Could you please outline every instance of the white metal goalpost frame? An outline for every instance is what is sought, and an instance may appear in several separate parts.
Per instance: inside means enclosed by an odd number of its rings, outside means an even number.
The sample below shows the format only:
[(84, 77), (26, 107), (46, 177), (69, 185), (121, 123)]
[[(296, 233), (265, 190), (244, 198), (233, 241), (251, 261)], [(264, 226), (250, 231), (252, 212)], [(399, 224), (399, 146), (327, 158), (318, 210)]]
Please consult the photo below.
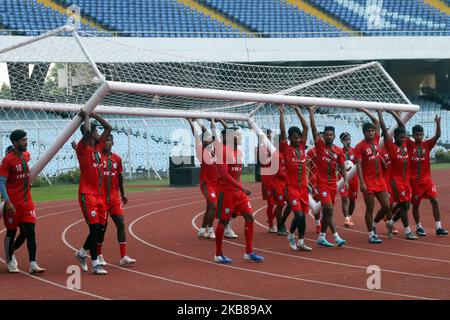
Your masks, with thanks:
[[(225, 120), (247, 121), (250, 125), (269, 147), (273, 151), (274, 147), (267, 139), (264, 134), (259, 128), (253, 118), (253, 114), (235, 114), (219, 112), (190, 111), (142, 108), (130, 108), (115, 106), (101, 106), (100, 102), (111, 92), (135, 93), (164, 96), (178, 96), (194, 98), (221, 100), (246, 101), (253, 103), (285, 104), (290, 105), (316, 105), (322, 107), (345, 108), (359, 108), (391, 110), (408, 112), (413, 114), (419, 110), (419, 106), (411, 104), (407, 99), (408, 104), (352, 100), (284, 95), (290, 92), (296, 88), (287, 89), (279, 94), (269, 94), (220, 90), (214, 89), (194, 88), (144, 84), (110, 81), (106, 81), (78, 35), (76, 30), (72, 25), (67, 25), (1, 50), (0, 54), (64, 32), (71, 32), (76, 40), (88, 62), (93, 68), (98, 78), (100, 85), (92, 96), (82, 108), (88, 115), (95, 109), (98, 113), (140, 116), (167, 117), (185, 118), (189, 117), (201, 119), (210, 118), (221, 118)], [(61, 133), (50, 148), (40, 158), (30, 171), (31, 180), (35, 178), (68, 140), (81, 124), (81, 119), (76, 115), (69, 124)], [(80, 110), (80, 105), (58, 104), (42, 102), (38, 103), (33, 102), (13, 101), (0, 100), (0, 107), (44, 111), (76, 111)], [(309, 83), (301, 84), (298, 89), (325, 80), (331, 76), (315, 79)]]

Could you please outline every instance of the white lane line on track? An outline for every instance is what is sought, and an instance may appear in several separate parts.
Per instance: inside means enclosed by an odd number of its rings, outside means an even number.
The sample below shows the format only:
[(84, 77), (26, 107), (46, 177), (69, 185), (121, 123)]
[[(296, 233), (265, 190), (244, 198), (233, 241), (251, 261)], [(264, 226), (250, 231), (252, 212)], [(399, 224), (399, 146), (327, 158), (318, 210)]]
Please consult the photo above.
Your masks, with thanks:
[[(69, 289), (67, 287), (55, 282), (39, 277), (30, 274), (22, 270), (20, 270), (21, 273), (26, 275), (34, 279), (53, 285), (70, 291), (104, 300), (110, 300), (110, 298), (103, 297), (86, 291)], [(78, 207), (77, 209), (72, 209), (53, 213), (37, 217), (37, 219), (41, 219), (47, 217), (63, 214), (69, 212), (75, 211), (79, 211)], [(167, 200), (163, 200), (165, 201), (161, 201), (141, 204), (127, 207), (128, 208), (133, 208), (146, 205), (159, 203), (169, 201)], [(0, 230), (0, 234), (6, 231), (6, 227), (5, 229)], [(0, 258), (1, 263), (5, 263), (5, 260), (4, 260)], [(188, 197), (183, 197), (186, 198), (191, 198), (194, 196), (186, 196)]]
[[(345, 244), (345, 248), (356, 250), (371, 252), (381, 254), (397, 256), (414, 259), (421, 260), (437, 262), (442, 263), (450, 263), (450, 260), (446, 260), (431, 258), (417, 256), (402, 254), (396, 253), (377, 250), (362, 248), (346, 245)], [(407, 241), (412, 244), (416, 244), (420, 242), (421, 241), (409, 241), (411, 240)], [(305, 236), (305, 240), (313, 241), (313, 242), (317, 241), (315, 239), (307, 238)], [(266, 206), (264, 206), (260, 209), (266, 208)]]
[[(343, 263), (311, 258), (290, 254), (281, 253), (259, 248), (255, 248), (261, 251), (283, 256), (291, 257), (304, 260), (315, 262), (319, 262), (327, 264), (342, 266), (347, 267), (362, 269), (366, 270), (368, 266), (362, 266)], [(399, 271), (387, 269), (381, 269), (381, 271), (397, 274), (401, 274), (403, 275), (421, 277), (430, 279), (450, 281), (450, 278), (446, 277), (435, 276), (420, 274)], [(203, 213), (200, 213), (195, 216), (191, 222), (194, 228), (198, 230), (198, 226), (196, 225), (195, 220)], [(255, 223), (264, 229), (268, 229), (267, 227), (255, 219)], [(265, 206), (254, 212), (254, 217), (261, 210), (265, 208)], [(227, 241), (226, 242), (241, 246), (244, 246), (233, 242)], [(305, 238), (306, 240), (313, 241), (313, 240)]]
[(172, 207), (163, 209), (150, 212), (132, 221), (128, 228), (131, 235), (137, 240), (148, 246), (170, 254), (201, 262), (210, 264), (221, 267), (237, 270), (269, 276), (286, 279), (303, 282), (318, 284), (353, 290), (362, 291), (367, 292), (373, 294), (383, 294), (408, 298), (428, 300), (433, 300), (432, 298), (416, 296), (412, 295), (401, 294), (377, 290), (376, 291), (368, 289), (337, 284), (333, 283), (307, 279), (289, 276), (278, 274), (257, 270), (248, 269), (229, 265), (219, 264), (214, 262), (183, 254), (163, 248), (148, 242), (142, 239), (135, 234), (133, 230), (133, 226), (139, 221), (158, 212), (165, 211), (169, 209), (173, 209), (178, 207), (182, 207), (189, 204), (182, 204)]
[[(176, 280), (159, 276), (152, 274), (142, 272), (127, 268), (125, 268), (110, 264), (107, 265), (109, 266), (129, 272), (131, 272), (143, 276), (173, 283), (178, 285), (182, 285), (192, 287), (199, 289), (230, 295), (247, 299), (262, 300), (266, 299), (254, 296), (246, 295), (229, 291), (222, 290), (209, 287), (202, 286), (191, 283)], [(79, 223), (84, 221), (84, 218), (77, 221), (66, 227), (62, 233), (61, 238), (65, 245), (74, 251), (78, 250), (70, 244), (66, 239), (66, 235), (69, 229), (75, 225)]]

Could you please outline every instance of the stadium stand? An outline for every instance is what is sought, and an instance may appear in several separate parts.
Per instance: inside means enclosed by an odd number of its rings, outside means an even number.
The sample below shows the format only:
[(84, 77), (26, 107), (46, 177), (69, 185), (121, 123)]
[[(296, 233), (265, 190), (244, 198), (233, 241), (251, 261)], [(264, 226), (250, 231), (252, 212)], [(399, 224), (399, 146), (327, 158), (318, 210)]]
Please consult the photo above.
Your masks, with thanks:
[(118, 31), (122, 31), (134, 37), (212, 37), (241, 37), (242, 35), (239, 30), (225, 25), (196, 10), (192, 10), (186, 6), (174, 0), (154, 0), (150, 1), (142, 0), (130, 1), (110, 0), (99, 0), (95, 1), (85, 0), (58, 0), (58, 2), (66, 6), (74, 4), (80, 7), (83, 14), (90, 17), (110, 30)]
[(276, 0), (257, 0), (237, 1), (215, 0), (203, 0), (202, 2), (225, 14), (225, 15), (258, 32), (275, 37), (316, 37), (335, 36), (340, 30), (330, 24), (319, 19), (285, 2)]
[[(68, 17), (60, 13), (33, 0), (2, 0), (0, 3), (0, 24), (9, 29), (21, 31), (19, 34), (30, 36), (39, 35), (41, 31), (55, 29), (65, 24)], [(87, 24), (81, 24), (81, 29), (87, 31), (96, 31)], [(7, 34), (4, 31), (3, 34)]]
[[(75, 4), (81, 8), (82, 16), (88, 18), (93, 23), (103, 26), (109, 31), (121, 33), (121, 35), (139, 37), (244, 37), (248, 34), (228, 25), (201, 11), (192, 8), (175, 0), (137, 0), (133, 1), (103, 0), (94, 1), (86, 0), (55, 0), (50, 2), (58, 4), (62, 8)], [(450, 15), (420, 0), (310, 0), (304, 2), (353, 30), (360, 31), (365, 35), (450, 35)], [(237, 23), (249, 30), (267, 37), (311, 37), (346, 36), (346, 32), (327, 22), (321, 18), (283, 0), (254, 0), (238, 1), (216, 0), (198, 0), (196, 3), (212, 9), (217, 14)], [(63, 25), (68, 18), (62, 13), (34, 0), (5, 0), (0, 2), (0, 27), (13, 30), (23, 30), (18, 34), (37, 35), (39, 30), (49, 30)], [(98, 30), (84, 23), (80, 28), (91, 31)], [(0, 34), (7, 34), (3, 30)]]
[(360, 0), (309, 0), (309, 2), (326, 12), (336, 17), (356, 30), (364, 31), (364, 35), (450, 35), (450, 16), (431, 6), (420, 0), (376, 0), (372, 1)]

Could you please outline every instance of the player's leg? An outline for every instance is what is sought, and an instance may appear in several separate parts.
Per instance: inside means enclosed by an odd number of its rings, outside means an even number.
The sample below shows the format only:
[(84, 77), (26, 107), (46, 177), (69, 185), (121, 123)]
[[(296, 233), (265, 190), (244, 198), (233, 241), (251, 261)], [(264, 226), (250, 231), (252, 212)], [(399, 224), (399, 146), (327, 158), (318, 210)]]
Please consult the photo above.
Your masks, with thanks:
[(45, 269), (38, 266), (36, 260), (36, 253), (37, 249), (35, 233), (35, 223), (29, 222), (23, 222), (21, 225), (23, 226), (23, 230), (25, 233), (26, 238), (27, 242), (27, 247), (29, 255), (30, 266), (29, 271), (32, 274), (45, 272)]
[(286, 205), (283, 210), (282, 213), (281, 221), (280, 222), (280, 226), (278, 229), (277, 235), (287, 235), (286, 224), (287, 219), (292, 211), (289, 201), (286, 201)]
[(219, 221), (218, 221), (215, 232), (216, 252), (214, 257), (214, 261), (218, 263), (230, 263), (233, 261), (225, 256), (223, 252), (223, 242), (225, 230), (231, 216), (231, 211), (233, 207), (233, 203), (232, 194), (229, 192), (219, 192), (216, 216)]
[(82, 247), (76, 252), (75, 257), (79, 260), (81, 268), (84, 272), (88, 272), (88, 267), (86, 261), (87, 253), (90, 252), (93, 268), (96, 274), (107, 274), (106, 270), (103, 269), (98, 260), (97, 253), (97, 246), (100, 229), (98, 212), (100, 207), (100, 202), (96, 196), (89, 195), (85, 194), (80, 194), (79, 199), (80, 205), (85, 219), (88, 225), (89, 233)]
[(19, 226), (20, 231), (19, 236), (15, 239), (14, 244), (14, 248), (16, 252), (25, 242), (26, 240), (26, 233), (23, 225), (22, 222)]
[(374, 219), (373, 220), (373, 226), (376, 231), (376, 226), (378, 222), (382, 220), (388, 213), (390, 205), (389, 200), (389, 196), (387, 192), (386, 191), (376, 192), (375, 196), (378, 201), (380, 205), (380, 209), (378, 211)]
[(9, 272), (12, 273), (18, 273), (19, 271), (14, 255), (14, 240), (16, 235), (17, 229), (18, 228), (11, 228), (9, 227), (6, 232), (6, 235), (4, 241), (5, 261)]
[(439, 203), (437, 198), (433, 196), (434, 197), (429, 197), (429, 198), (432, 208), (433, 215), (435, 222), (436, 235), (440, 236), (444, 236), (448, 235), (448, 231), (443, 228), (441, 224), (441, 221)]
[(367, 192), (364, 196), (365, 206), (366, 206), (365, 215), (365, 219), (366, 227), (369, 233), (369, 243), (382, 243), (382, 240), (377, 237), (375, 230), (374, 232), (373, 218), (373, 214), (375, 203), (375, 195), (371, 193)]
[(99, 225), (99, 231), (97, 245), (96, 250), (97, 248), (97, 254), (99, 262), (100, 265), (104, 266), (108, 265), (107, 264), (103, 256), (102, 250), (104, 239), (107, 229), (107, 223), (106, 218), (105, 220), (100, 222)]
[(126, 233), (125, 228), (125, 219), (123, 214), (111, 214), (111, 218), (113, 221), (116, 227), (117, 233), (117, 240), (119, 244), (120, 255), (120, 259), (119, 263), (122, 267), (123, 266), (134, 264), (136, 260), (128, 256), (127, 253)]
[(207, 229), (207, 214), (209, 210), (209, 204), (207, 200), (206, 203), (206, 207), (205, 212), (204, 212), (201, 226), (198, 231), (197, 236), (199, 238), (207, 238), (206, 227)]
[(350, 207), (350, 200), (348, 196), (343, 196), (341, 193), (341, 207), (342, 211), (345, 221), (344, 226), (348, 228), (350, 228), (351, 227), (350, 222), (350, 213), (349, 215)]
[(253, 244), (254, 222), (254, 218), (251, 212), (251, 210), (245, 210), (247, 211), (240, 214), (244, 219), (245, 220), (244, 231), (246, 247), (245, 250), (244, 259), (256, 262), (260, 262), (264, 260), (263, 256), (258, 256), (253, 250)]

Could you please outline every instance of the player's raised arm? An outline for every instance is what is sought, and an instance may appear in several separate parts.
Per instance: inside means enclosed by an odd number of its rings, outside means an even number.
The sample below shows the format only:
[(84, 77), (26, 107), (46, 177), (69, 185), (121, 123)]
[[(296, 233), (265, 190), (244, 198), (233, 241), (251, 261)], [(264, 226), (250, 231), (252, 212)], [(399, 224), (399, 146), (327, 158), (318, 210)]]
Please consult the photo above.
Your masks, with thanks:
[(385, 124), (384, 119), (382, 115), (382, 111), (378, 110), (377, 109), (378, 119), (379, 117), (379, 122), (384, 138), (385, 143), (387, 147), (389, 140), (389, 136), (388, 131)]
[(83, 124), (82, 125), (82, 130), (83, 134), (82, 141), (86, 143), (90, 139), (92, 135), (91, 131), (91, 127), (89, 123), (86, 127), (86, 120), (87, 116), (85, 112), (81, 109), (77, 114), (83, 120), (81, 121), (85, 123)]
[(280, 131), (281, 141), (286, 141), (286, 134), (285, 121), (284, 114), (285, 108), (283, 104), (282, 105), (278, 105), (278, 109), (280, 114)]
[(308, 109), (310, 117), (310, 122), (313, 138), (314, 142), (316, 142), (321, 138), (317, 130), (317, 129), (315, 121), (315, 106), (309, 106)]
[(295, 111), (302, 125), (303, 130), (302, 131), (302, 138), (301, 136), (302, 142), (306, 144), (307, 140), (308, 133), (309, 127), (307, 122), (305, 118), (301, 112), (300, 108), (297, 106), (293, 106), (293, 108)]
[(377, 135), (380, 135), (380, 124), (377, 118), (370, 112), (366, 109), (365, 108), (361, 108), (357, 110), (360, 111), (364, 113), (370, 118), (373, 123), (375, 127), (375, 131)]
[(108, 136), (110, 136), (112, 130), (112, 126), (104, 119), (100, 116), (94, 112), (92, 112), (91, 115), (91, 117), (98, 121), (102, 126), (104, 130), (103, 131), (100, 137), (100, 139), (104, 140), (105, 141)]
[(224, 128), (224, 129), (228, 129), (229, 126), (227, 124), (223, 119), (217, 119), (222, 125)]
[(401, 119), (399, 114), (397, 112), (390, 110), (392, 111), (388, 111), (388, 113), (389, 113), (393, 116), (397, 123), (397, 125), (400, 129), (401, 128), (405, 129), (405, 125)]
[(441, 136), (441, 117), (436, 114), (435, 119), (436, 129), (435, 134), (433, 138), (433, 139), (436, 143), (437, 141)]

